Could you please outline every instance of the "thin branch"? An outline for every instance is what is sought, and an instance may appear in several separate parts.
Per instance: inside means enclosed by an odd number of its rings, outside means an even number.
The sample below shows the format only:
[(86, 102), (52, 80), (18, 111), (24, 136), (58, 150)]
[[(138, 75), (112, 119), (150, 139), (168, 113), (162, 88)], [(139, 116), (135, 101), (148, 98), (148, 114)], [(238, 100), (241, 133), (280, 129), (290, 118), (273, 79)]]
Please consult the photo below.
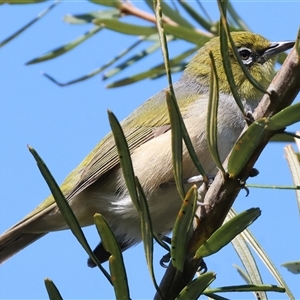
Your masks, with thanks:
[[(136, 7), (131, 3), (127, 2), (123, 2), (119, 7), (121, 14), (135, 16), (139, 18), (150, 22), (156, 24), (156, 18), (154, 14), (151, 14)], [(167, 17), (163, 17), (162, 19), (165, 24), (168, 24), (174, 26), (178, 26), (178, 24)]]
[[(154, 14), (149, 13), (134, 6), (132, 3), (128, 2), (122, 2), (118, 8), (119, 8), (121, 14), (125, 16), (134, 16), (152, 23), (156, 25), (156, 18)], [(162, 20), (163, 21), (165, 25), (166, 24), (173, 26), (178, 26), (178, 24), (169, 18), (163, 15)], [(214, 35), (208, 32), (203, 31), (199, 29), (195, 29), (197, 32), (204, 36), (210, 37), (210, 38), (214, 37)]]

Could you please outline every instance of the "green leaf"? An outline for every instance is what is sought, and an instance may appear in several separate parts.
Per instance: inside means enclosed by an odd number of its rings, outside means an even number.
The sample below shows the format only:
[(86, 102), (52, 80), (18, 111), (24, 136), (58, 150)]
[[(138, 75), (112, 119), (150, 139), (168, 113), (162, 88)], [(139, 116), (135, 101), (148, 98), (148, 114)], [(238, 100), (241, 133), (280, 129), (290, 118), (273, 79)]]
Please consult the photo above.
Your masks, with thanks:
[(178, 122), (178, 114), (177, 105), (176, 99), (173, 98), (167, 90), (166, 95), (166, 99), (168, 108), (169, 116), (171, 127), (171, 134), (172, 156), (172, 160), (174, 176), (175, 181), (177, 189), (182, 199), (185, 197), (185, 191), (183, 181), (183, 171), (182, 142), (182, 134), (181, 129), (180, 122)]
[[(236, 268), (238, 273), (245, 282), (249, 284), (252, 283), (252, 282), (248, 273), (248, 271), (246, 271), (241, 268), (237, 265), (233, 264), (233, 268), (234, 267)], [(240, 258), (243, 264), (244, 264), (244, 262), (241, 258), (242, 256), (240, 254), (239, 249), (238, 249), (234, 246), (235, 251), (236, 251)], [(241, 235), (239, 235), (232, 240), (232, 244), (234, 245), (234, 241)], [(244, 242), (243, 246), (247, 247), (247, 245), (245, 241)], [(246, 250), (249, 250), (249, 253), (251, 253), (249, 248)], [(253, 262), (255, 263), (254, 259)]]
[[(166, 2), (162, 1), (161, 2), (162, 14), (168, 17), (179, 25), (188, 28), (194, 28), (192, 24), (191, 23), (187, 21), (187, 19), (183, 17), (174, 9), (169, 6)], [(154, 1), (150, 0), (152, 3), (156, 1)]]
[(210, 40), (212, 38), (195, 31), (197, 30), (187, 28), (182, 26), (174, 26), (166, 24), (165, 23), (164, 28), (167, 34), (169, 34), (173, 35), (177, 38), (182, 39), (199, 46), (203, 46), (206, 42)]
[[(174, 116), (177, 115), (177, 121), (180, 125), (181, 129), (181, 133), (185, 143), (190, 156), (194, 164), (201, 175), (202, 175), (205, 182), (207, 181), (207, 177), (203, 168), (200, 163), (198, 158), (196, 154), (183, 120), (176, 100), (176, 96), (173, 89), (172, 80), (170, 70), (170, 64), (167, 45), (166, 36), (165, 36), (163, 23), (161, 17), (162, 17), (160, 8), (159, 1), (155, 1), (155, 13), (157, 20), (157, 25), (160, 41), (162, 46), (162, 50), (165, 66), (167, 76), (169, 85), (169, 89), (171, 97), (173, 110)], [(180, 184), (176, 186), (178, 190), (182, 195), (182, 184), (179, 182), (183, 179), (179, 173), (175, 179), (175, 181)], [(178, 156), (177, 159), (178, 162)]]
[(211, 294), (216, 293), (235, 292), (248, 292), (265, 291), (269, 291), (285, 293), (285, 289), (282, 287), (277, 286), (273, 285), (256, 285), (250, 284), (248, 285), (239, 285), (229, 286), (214, 288), (210, 288), (209, 290), (205, 290), (203, 294), (207, 295), (208, 296)]
[[(162, 63), (151, 68), (146, 71), (137, 74), (120, 80), (114, 82), (108, 85), (107, 84), (107, 88), (112, 88), (126, 85), (138, 82), (139, 81), (147, 78), (151, 78), (154, 79), (158, 77), (162, 76), (166, 74), (164, 63)], [(170, 60), (169, 59), (169, 63), (171, 67), (170, 71), (174, 72), (175, 70), (180, 71), (186, 66), (186, 62), (182, 62), (184, 58), (185, 58), (197, 51), (198, 47), (194, 47), (182, 53)], [(104, 79), (106, 79), (108, 75), (109, 73), (104, 75)]]
[(122, 63), (118, 65), (111, 70), (104, 74), (103, 79), (104, 80), (105, 80), (114, 76), (128, 67), (132, 65), (138, 61), (142, 59), (151, 54), (160, 48), (160, 44), (157, 42), (155, 43), (149, 47), (132, 56)]
[(298, 59), (300, 59), (300, 27), (297, 34), (297, 36), (295, 46), (296, 51), (298, 55)]
[(73, 15), (69, 14), (65, 16), (64, 16), (63, 20), (68, 23), (73, 24), (81, 24), (92, 23), (92, 22), (95, 18), (102, 19), (116, 19), (120, 18), (120, 10), (118, 9), (107, 9), (109, 10), (98, 11), (82, 14), (77, 14)]
[(225, 177), (225, 171), (222, 164), (219, 154), (218, 143), (218, 116), (219, 94), (218, 76), (213, 55), (210, 50), (209, 54), (211, 61), (211, 70), (210, 81), (209, 100), (208, 104), (207, 123), (207, 137), (209, 150), (212, 157), (217, 166), (222, 172)]
[[(206, 18), (204, 18), (195, 10), (184, 0), (179, 0), (178, 2), (193, 19), (201, 26), (209, 32), (211, 32), (214, 27), (210, 22), (208, 22)], [(218, 32), (213, 32), (216, 33)]]
[(300, 272), (300, 261), (296, 261), (292, 262), (288, 262), (281, 265), (286, 268), (289, 271), (294, 274), (299, 274)]
[(166, 72), (168, 81), (170, 94), (173, 99), (175, 99), (174, 89), (173, 89), (171, 73), (170, 72), (170, 66), (168, 49), (167, 42), (164, 25), (162, 19), (162, 14), (161, 1), (159, 0), (153, 0), (154, 10), (155, 10), (156, 22), (159, 39), (161, 45), (161, 49)]
[[(288, 163), (289, 168), (293, 179), (293, 181), (296, 186), (300, 186), (300, 167), (299, 160), (296, 153), (291, 145), (289, 145), (284, 148), (285, 157)], [(298, 188), (296, 191), (296, 197), (298, 208), (299, 213), (300, 211), (300, 191)], [(299, 143), (297, 142), (298, 147), (299, 147)]]
[[(207, 181), (207, 177), (203, 168), (200, 163), (187, 131), (180, 112), (178, 105), (176, 101), (176, 96), (173, 89), (170, 70), (170, 65), (168, 52), (166, 38), (164, 32), (164, 27), (161, 17), (162, 19), (161, 9), (158, 1), (155, 1), (155, 13), (157, 20), (157, 24), (159, 36), (162, 47), (162, 51), (164, 59), (165, 67), (168, 79), (169, 84), (169, 88), (173, 107), (173, 111), (177, 116), (177, 122), (180, 122), (182, 136), (186, 145), (187, 149), (192, 160), (197, 169), (202, 176), (204, 181)], [(183, 190), (178, 186), (177, 186), (178, 190)], [(177, 180), (178, 182), (182, 179), (178, 178)]]
[(124, 179), (126, 183), (127, 188), (132, 201), (137, 209), (139, 211), (139, 204), (136, 186), (135, 177), (129, 150), (125, 136), (121, 126), (116, 117), (112, 112), (108, 110), (109, 123), (111, 127), (115, 142), (118, 152), (120, 163), (122, 170)]
[(131, 299), (129, 295), (129, 290), (125, 269), (123, 264), (123, 266), (121, 265), (119, 260), (117, 260), (115, 256), (111, 255), (109, 258), (109, 262), (110, 270), (112, 277), (113, 284), (116, 297), (116, 299), (123, 299), (127, 300)]
[(102, 30), (102, 27), (95, 26), (90, 30), (83, 35), (77, 38), (71, 42), (66, 44), (63, 46), (57, 48), (45, 54), (26, 63), (26, 65), (34, 64), (37, 63), (49, 60), (57, 57), (71, 50), (97, 33), (101, 30)]
[(46, 165), (36, 151), (32, 147), (28, 147), (31, 153), (35, 159), (37, 163), (38, 167), (48, 186), (62, 215), (68, 226), (74, 235), (81, 245), (83, 247), (90, 257), (100, 269), (109, 281), (111, 284), (111, 280), (109, 275), (99, 262), (97, 258), (93, 252), (88, 244), (86, 239), (76, 218), (73, 212), (59, 187)]
[(58, 82), (58, 81), (48, 74), (44, 73), (43, 74), (43, 75), (56, 84), (60, 86), (67, 86), (88, 79), (98, 74), (113, 64), (124, 56), (141, 43), (142, 43), (144, 39), (147, 39), (147, 37), (141, 37), (140, 39), (125, 49), (115, 57), (109, 61), (101, 67), (96, 69), (88, 74), (78, 78), (65, 83)]
[(109, 258), (109, 264), (112, 282), (115, 290), (116, 299), (130, 299), (128, 283), (126, 272), (121, 251), (117, 240), (114, 234), (109, 225), (105, 219), (101, 214), (98, 213), (94, 215), (94, 221), (101, 239), (103, 245), (106, 251), (112, 255)]
[(246, 164), (249, 158), (255, 150), (257, 146), (261, 141), (264, 135), (268, 125), (268, 121), (265, 117), (252, 123), (235, 144), (229, 158), (228, 165), (228, 172), (231, 178), (236, 178)]
[[(148, 205), (146, 197), (143, 190), (137, 177), (136, 178), (136, 184), (138, 192), (139, 206), (139, 211), (141, 222), (141, 229), (142, 237), (144, 248), (147, 264), (150, 274), (152, 281), (157, 291), (161, 296), (161, 292), (156, 280), (154, 272), (153, 261), (153, 237), (155, 234), (153, 231), (152, 223)], [(163, 242), (159, 241), (160, 245)]]
[[(244, 107), (237, 91), (237, 87), (234, 78), (231, 66), (230, 58), (228, 54), (229, 53), (228, 40), (225, 29), (225, 26), (227, 26), (226, 16), (223, 16), (224, 21), (225, 25), (221, 22), (220, 23), (220, 47), (221, 53), (223, 60), (223, 65), (225, 73), (233, 96), (239, 108), (244, 115)], [(221, 6), (220, 1), (218, 1), (220, 11), (223, 11), (223, 8)]]
[(199, 298), (199, 297), (203, 292), (216, 278), (216, 274), (212, 272), (208, 272), (206, 273), (201, 275), (195, 279), (184, 288), (179, 294), (176, 298), (176, 300), (195, 300)]
[[(174, 74), (178, 72), (182, 72), (186, 67), (186, 65), (187, 63), (183, 61), (184, 62), (182, 62), (177, 65), (171, 67), (170, 70), (171, 73)], [(154, 80), (162, 77), (165, 76), (165, 72), (163, 71), (161, 72), (159, 72), (155, 74), (150, 77), (149, 78), (149, 79)]]
[(197, 198), (198, 194), (196, 185), (193, 185), (188, 191), (178, 214), (174, 225), (172, 238), (171, 243), (171, 251), (172, 263), (175, 268), (180, 272), (184, 271), (183, 270), (185, 259), (186, 249), (191, 227), (194, 219), (195, 213), (197, 206)]
[[(147, 201), (143, 191), (137, 178), (135, 177), (131, 159), (126, 139), (122, 130), (121, 126), (115, 116), (111, 111), (108, 111), (109, 120), (114, 137), (119, 156), (120, 162), (125, 182), (132, 201), (137, 209), (140, 215), (141, 219), (141, 228), (147, 260), (147, 261), (155, 287), (159, 290), (158, 286), (155, 279), (154, 274), (152, 262), (153, 260), (153, 244), (152, 239), (153, 233), (150, 215), (147, 204)], [(136, 193), (138, 189), (139, 193)]]
[(118, 0), (89, 0), (89, 1), (94, 3), (97, 4), (105, 6), (114, 7), (119, 9), (122, 4), (122, 2)]
[[(209, 295), (209, 298), (207, 299), (212, 300), (210, 299), (219, 300), (229, 300), (231, 299), (227, 298), (211, 293), (208, 294), (208, 293), (204, 291), (203, 294), (204, 295)], [(209, 290), (209, 289), (210, 288), (206, 289)]]
[(234, 217), (223, 225), (211, 235), (211, 237), (197, 250), (195, 254), (195, 258), (205, 257), (213, 254), (217, 252), (231, 241), (235, 237), (239, 234), (246, 228), (250, 225), (260, 216), (261, 212), (259, 208), (251, 208), (241, 213)]
[(119, 263), (123, 265), (123, 261), (120, 247), (118, 242), (114, 234), (106, 220), (101, 214), (97, 213), (94, 216), (94, 222), (96, 226), (98, 232), (101, 238), (102, 243), (106, 251), (115, 256), (121, 262)]
[[(237, 270), (239, 274), (244, 280), (248, 284), (263, 284), (263, 283), (259, 269), (257, 266), (255, 258), (253, 254), (250, 250), (249, 245), (250, 244), (251, 246), (251, 240), (247, 239), (244, 233), (249, 232), (249, 228), (246, 228), (242, 233), (238, 235), (232, 240), (232, 244), (242, 263), (245, 269), (245, 271), (238, 266), (234, 264), (234, 266)], [(226, 217), (225, 222), (229, 221), (231, 219), (237, 214), (232, 207)], [(267, 300), (266, 292), (258, 292), (257, 298), (258, 296), (262, 300)], [(249, 241), (248, 245), (247, 241)]]
[(160, 66), (158, 67), (151, 68), (151, 69), (123, 79), (119, 80), (107, 85), (106, 87), (109, 88), (114, 88), (123, 86), (135, 83), (144, 79), (154, 76), (158, 74), (165, 74), (165, 71)]
[[(9, 42), (20, 34), (32, 25), (39, 20), (44, 16), (53, 8), (60, 2), (56, 1), (46, 9), (39, 14), (38, 16), (28, 23), (22, 27), (13, 34), (8, 37), (1, 42), (0, 43), (0, 48)], [(0, 4), (4, 3), (17, 4), (25, 4), (40, 2), (44, 2), (42, 1), (2, 1), (0, 0)]]
[(142, 26), (134, 25), (129, 23), (121, 22), (117, 20), (111, 19), (95, 19), (94, 18), (93, 23), (104, 28), (105, 28), (118, 32), (125, 34), (132, 35), (149, 35), (157, 32), (155, 27), (147, 26)]
[(270, 118), (269, 121), (267, 129), (270, 130), (275, 131), (283, 129), (295, 123), (300, 121), (300, 102), (285, 108)]
[[(154, 283), (158, 291), (159, 289), (154, 276), (153, 263), (153, 243), (152, 239), (153, 233), (151, 220), (146, 198), (138, 180), (134, 175), (134, 172), (131, 159), (130, 154), (126, 140), (122, 129), (114, 114), (112, 112), (108, 111), (109, 120), (114, 137), (119, 156), (121, 166), (125, 182), (130, 195), (132, 201), (136, 207), (140, 215), (141, 219), (141, 230), (145, 249), (148, 266)], [(137, 190), (139, 191), (137, 194)]]
[(47, 292), (50, 300), (63, 300), (63, 299), (59, 291), (56, 286), (51, 279), (47, 278), (44, 281)]
[[(119, 80), (107, 85), (106, 87), (108, 88), (112, 88), (119, 87), (135, 83), (142, 80), (147, 79), (145, 78), (155, 79), (165, 75), (166, 73), (163, 67), (163, 65), (159, 65), (158, 67), (151, 68), (150, 70), (142, 72), (132, 76)], [(177, 66), (171, 67), (170, 71), (172, 71), (172, 73), (181, 71), (185, 68), (186, 65), (187, 64), (183, 63)]]
[(294, 143), (294, 141), (295, 141), (293, 136), (289, 135), (288, 135), (285, 133), (280, 133), (278, 134), (277, 134), (271, 138), (270, 142), (279, 142), (290, 143)]
[(157, 22), (157, 28), (161, 46), (162, 53), (169, 86), (169, 91), (166, 92), (166, 99), (168, 107), (171, 126), (172, 134), (172, 160), (174, 173), (174, 177), (177, 189), (182, 199), (184, 198), (185, 194), (183, 182), (183, 176), (182, 153), (182, 142), (181, 125), (178, 121), (180, 113), (172, 83), (172, 79), (170, 71), (170, 65), (168, 49), (166, 36), (164, 32), (164, 26), (162, 20), (161, 1), (154, 1), (155, 14)]
[[(294, 299), (295, 298), (287, 285), (274, 264), (267, 254), (255, 238), (249, 229), (249, 228), (246, 229), (240, 234), (244, 237), (248, 244), (250, 244), (252, 248), (256, 253), (278, 283), (280, 285), (285, 288), (286, 293), (290, 299)], [(236, 214), (232, 208), (231, 208), (228, 214), (231, 218), (235, 216)]]
[[(248, 80), (255, 88), (263, 93), (269, 94), (265, 88), (257, 81), (253, 78), (247, 68), (243, 63), (237, 50), (233, 40), (230, 34), (230, 29), (227, 22), (226, 17), (226, 10), (228, 1), (222, 1), (218, 0), (219, 9), (221, 14), (220, 29), (220, 35), (221, 37), (221, 32), (226, 35), (226, 44), (228, 39), (229, 43), (230, 41), (231, 50), (232, 50), (236, 60), (237, 60), (245, 76)], [(229, 57), (227, 53), (226, 56), (229, 61)], [(224, 54), (223, 51), (222, 54)], [(224, 55), (223, 58), (224, 60)]]

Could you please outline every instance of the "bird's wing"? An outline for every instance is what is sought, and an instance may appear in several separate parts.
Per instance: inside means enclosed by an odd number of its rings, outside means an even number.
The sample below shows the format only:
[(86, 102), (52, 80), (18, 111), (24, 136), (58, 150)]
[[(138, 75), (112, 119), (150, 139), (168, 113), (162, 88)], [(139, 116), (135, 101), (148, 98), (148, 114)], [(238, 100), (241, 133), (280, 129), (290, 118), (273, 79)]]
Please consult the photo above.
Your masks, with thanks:
[[(144, 110), (140, 107), (121, 123), (127, 142), (130, 153), (148, 141), (164, 133), (170, 129), (169, 118), (166, 104), (164, 100), (160, 94), (155, 97), (161, 97), (164, 101), (160, 101), (159, 105), (154, 106), (151, 112), (143, 115)], [(80, 179), (70, 192), (67, 197), (69, 199), (82, 191), (99, 179), (110, 170), (119, 164), (119, 159), (117, 149), (115, 145), (115, 141), (112, 133), (109, 133), (95, 148), (90, 154), (82, 163), (80, 167), (82, 168)], [(138, 114), (139, 119), (135, 119)]]
[[(110, 133), (96, 148), (94, 154), (90, 160), (86, 164), (82, 170), (81, 176), (79, 182), (75, 186), (70, 192), (67, 197), (68, 200), (85, 189), (99, 179), (105, 174), (113, 168), (119, 164), (119, 159), (118, 154), (113, 135)], [(128, 130), (125, 130), (125, 134), (128, 146), (130, 153), (131, 153), (141, 145), (152, 139), (159, 134), (163, 134), (170, 129), (170, 125), (166, 123), (159, 127), (152, 128), (150, 127), (140, 127), (132, 128), (129, 133)]]
[[(129, 150), (131, 153), (141, 145), (154, 138), (166, 132), (170, 129), (168, 109), (167, 110), (166, 99), (165, 89), (158, 94), (151, 98), (134, 111), (132, 114), (121, 123), (128, 144)], [(110, 132), (90, 153), (66, 178), (60, 187), (67, 200), (70, 199), (85, 189), (99, 179), (110, 170), (119, 164), (119, 158), (113, 135)], [(56, 204), (52, 194), (21, 221), (12, 228), (29, 223), (56, 208)], [(200, 97), (189, 91), (185, 91), (181, 88), (176, 96), (180, 106), (181, 112), (184, 116), (186, 109), (191, 101), (194, 101), (195, 97)], [(177, 82), (174, 86), (176, 92)], [(185, 101), (180, 103), (183, 98)]]
[[(125, 134), (130, 152), (133, 151), (141, 145), (155, 137), (162, 134), (170, 129), (168, 112), (165, 97), (165, 93), (163, 91), (151, 98), (134, 111), (131, 115), (122, 122), (121, 125)], [(85, 189), (100, 178), (104, 174), (119, 164), (119, 159), (117, 150), (114, 139), (112, 132), (102, 139), (99, 143), (88, 155), (65, 179), (60, 187), (67, 200), (71, 198)], [(38, 206), (20, 222), (13, 227), (17, 226), (27, 221), (29, 222), (47, 213), (57, 206), (52, 194)], [(145, 108), (147, 105), (152, 107)]]
[[(127, 118), (121, 123), (127, 142), (130, 153), (148, 141), (170, 130), (169, 115), (166, 100), (166, 90), (163, 90), (145, 102), (138, 108)], [(78, 182), (67, 195), (68, 200), (85, 189), (99, 179), (110, 170), (114, 167), (119, 164), (119, 159), (117, 149), (115, 145), (115, 141), (112, 133), (109, 133), (95, 148), (82, 163), (77, 167), (81, 170), (81, 176)], [(182, 114), (184, 115), (190, 103), (200, 96), (195, 93), (191, 93), (191, 91), (183, 87), (180, 81), (174, 84), (174, 88), (176, 93), (176, 97)], [(66, 180), (62, 186), (68, 182), (68, 177)], [(72, 176), (73, 171), (70, 175)]]

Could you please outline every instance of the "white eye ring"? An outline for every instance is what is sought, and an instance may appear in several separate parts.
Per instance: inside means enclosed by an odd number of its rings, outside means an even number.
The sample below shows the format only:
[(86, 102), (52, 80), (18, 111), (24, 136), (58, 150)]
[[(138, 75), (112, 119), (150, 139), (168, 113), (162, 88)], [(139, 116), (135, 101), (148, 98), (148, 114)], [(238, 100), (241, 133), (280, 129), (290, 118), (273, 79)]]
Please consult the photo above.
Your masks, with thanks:
[(239, 51), (240, 57), (241, 55), (242, 60), (248, 60), (251, 54), (251, 52), (247, 49), (243, 49)]
[(238, 49), (239, 54), (242, 60), (245, 65), (251, 65), (253, 62), (252, 51), (249, 49), (245, 47), (242, 47)]

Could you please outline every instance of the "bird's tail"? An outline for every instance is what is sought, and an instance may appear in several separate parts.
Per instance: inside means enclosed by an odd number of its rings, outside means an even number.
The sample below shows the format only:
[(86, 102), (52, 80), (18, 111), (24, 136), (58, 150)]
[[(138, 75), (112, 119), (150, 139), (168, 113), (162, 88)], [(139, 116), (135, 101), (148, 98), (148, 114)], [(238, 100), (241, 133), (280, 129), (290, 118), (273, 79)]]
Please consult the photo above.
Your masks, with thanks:
[(34, 233), (30, 233), (24, 232), (22, 228), (18, 227), (12, 227), (12, 228), (3, 233), (0, 237), (0, 264), (18, 252), (32, 243), (46, 234), (48, 233), (46, 232)]
[(59, 213), (58, 218), (53, 218), (53, 222), (52, 227), (44, 217), (57, 211), (57, 207), (54, 201), (50, 197), (44, 201), (46, 201), (46, 206), (44, 202), (24, 218), (1, 235), (0, 236), (0, 264), (26, 247), (37, 240), (45, 235), (50, 231), (56, 230), (63, 229), (63, 226), (66, 226), (65, 222)]

